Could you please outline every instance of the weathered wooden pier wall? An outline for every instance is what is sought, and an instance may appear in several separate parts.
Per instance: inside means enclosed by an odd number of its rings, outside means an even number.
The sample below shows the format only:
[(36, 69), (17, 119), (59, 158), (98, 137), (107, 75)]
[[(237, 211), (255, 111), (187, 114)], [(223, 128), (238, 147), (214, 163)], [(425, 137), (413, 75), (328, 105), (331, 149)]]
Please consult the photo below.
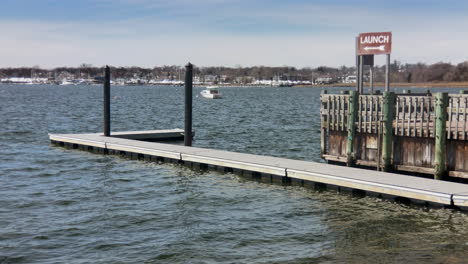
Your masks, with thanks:
[(375, 168), (379, 170), (390, 171), (394, 170), (429, 174), (433, 174), (436, 179), (440, 179), (446, 176), (468, 178), (468, 94), (427, 93), (423, 94), (395, 94), (391, 92), (386, 92), (382, 95), (360, 95), (355, 91), (338, 94), (327, 94), (325, 90), (321, 96), (321, 124), (322, 158), (331, 162), (345, 163), (349, 166), (357, 165)]

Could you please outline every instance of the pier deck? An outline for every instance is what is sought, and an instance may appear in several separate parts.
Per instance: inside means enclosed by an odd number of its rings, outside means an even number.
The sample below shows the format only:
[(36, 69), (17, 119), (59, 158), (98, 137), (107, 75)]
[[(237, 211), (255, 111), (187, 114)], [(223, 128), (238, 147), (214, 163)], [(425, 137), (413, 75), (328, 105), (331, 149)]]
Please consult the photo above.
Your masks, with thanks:
[[(447, 206), (455, 206), (463, 210), (468, 210), (468, 185), (383, 172), (373, 171), (314, 162), (294, 160), (281, 158), (247, 154), (217, 150), (143, 141), (114, 137), (106, 137), (99, 134), (49, 134), (49, 138), (53, 144), (105, 154), (111, 154), (124, 155), (154, 161), (158, 160), (167, 161), (173, 161), (203, 168), (214, 168), (226, 171), (237, 171), (251, 173), (251, 175), (263, 178), (278, 179), (284, 182), (292, 182), (302, 184), (319, 184), (345, 190), (360, 191), (368, 194), (381, 196), (385, 198), (405, 198), (417, 203), (432, 204)], [(129, 134), (139, 134), (134, 132), (125, 132)], [(152, 131), (153, 134), (158, 134), (158, 131)]]

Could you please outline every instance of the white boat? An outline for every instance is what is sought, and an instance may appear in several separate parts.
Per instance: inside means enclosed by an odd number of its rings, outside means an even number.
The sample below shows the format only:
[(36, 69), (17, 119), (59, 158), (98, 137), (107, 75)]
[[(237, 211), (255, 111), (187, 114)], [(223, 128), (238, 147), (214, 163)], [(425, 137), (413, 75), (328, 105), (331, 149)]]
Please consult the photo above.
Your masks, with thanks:
[(72, 80), (65, 79), (59, 84), (62, 85), (74, 85), (74, 82), (73, 84)]
[(221, 95), (219, 91), (219, 87), (217, 86), (207, 86), (206, 89), (201, 91), (200, 93), (203, 97), (211, 99), (217, 99), (221, 98)]

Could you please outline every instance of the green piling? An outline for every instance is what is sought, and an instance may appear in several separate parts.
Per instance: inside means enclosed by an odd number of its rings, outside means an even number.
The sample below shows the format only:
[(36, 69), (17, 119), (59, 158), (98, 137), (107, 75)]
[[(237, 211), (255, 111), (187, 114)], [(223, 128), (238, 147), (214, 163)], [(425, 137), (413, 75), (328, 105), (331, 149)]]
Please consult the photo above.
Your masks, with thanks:
[[(325, 115), (321, 114), (321, 155), (323, 159), (323, 155), (325, 155), (327, 151), (326, 147), (327, 145), (327, 133), (326, 129), (325, 122), (330, 122), (330, 120), (324, 120), (324, 116)], [(321, 93), (321, 102), (323, 102), (322, 99), (323, 95), (327, 94), (327, 90), (322, 90)], [(327, 109), (327, 111), (330, 111), (330, 109)], [(328, 117), (330, 116), (328, 115), (327, 115)], [(323, 109), (323, 104), (322, 107)]]
[(446, 172), (446, 127), (447, 115), (448, 97), (448, 93), (437, 93), (435, 97), (436, 119), (435, 122), (435, 154), (434, 167), (435, 171), (434, 175), (434, 179), (441, 180), (444, 176)]
[(383, 126), (382, 149), (382, 155), (383, 171), (392, 171), (392, 156), (393, 134), (393, 129), (394, 111), (395, 101), (396, 97), (394, 92), (383, 92), (383, 116), (384, 114), (383, 120), (384, 124)]
[(347, 146), (347, 166), (352, 166), (356, 163), (356, 158), (354, 150), (355, 134), (355, 125), (358, 112), (357, 110), (359, 93), (355, 91), (350, 91), (348, 99), (348, 118), (347, 127), (348, 131)]

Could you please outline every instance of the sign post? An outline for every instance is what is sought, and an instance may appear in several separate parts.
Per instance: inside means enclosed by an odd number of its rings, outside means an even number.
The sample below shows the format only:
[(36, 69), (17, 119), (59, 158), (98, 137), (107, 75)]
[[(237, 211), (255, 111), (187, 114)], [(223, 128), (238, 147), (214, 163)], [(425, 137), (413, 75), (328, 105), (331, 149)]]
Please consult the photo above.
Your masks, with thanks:
[(365, 66), (369, 66), (369, 90), (371, 95), (373, 95), (374, 91), (373, 86), (373, 73), (374, 59), (374, 55), (362, 55), (363, 59), (363, 65)]
[(360, 69), (360, 56), (358, 54), (358, 45), (359, 39), (360, 38), (356, 37), (356, 41), (355, 45), (356, 51), (356, 78), (357, 76), (356, 83), (356, 91), (359, 92), (360, 92), (360, 76), (361, 78)]
[(385, 91), (388, 92), (390, 91), (390, 68), (389, 70), (390, 66), (390, 54), (387, 54), (386, 57), (386, 76)]
[[(392, 32), (371, 32), (367, 33), (360, 33), (357, 38), (356, 51), (356, 55), (360, 57), (367, 56), (372, 56), (372, 63), (363, 63), (371, 66), (371, 93), (373, 93), (373, 55), (386, 55), (386, 70), (385, 91), (389, 92), (390, 88), (390, 56), (392, 48)], [(358, 70), (358, 83), (362, 76), (362, 65), (359, 65), (360, 70)], [(358, 85), (362, 90), (362, 85)], [(370, 59), (370, 57), (367, 58)]]

